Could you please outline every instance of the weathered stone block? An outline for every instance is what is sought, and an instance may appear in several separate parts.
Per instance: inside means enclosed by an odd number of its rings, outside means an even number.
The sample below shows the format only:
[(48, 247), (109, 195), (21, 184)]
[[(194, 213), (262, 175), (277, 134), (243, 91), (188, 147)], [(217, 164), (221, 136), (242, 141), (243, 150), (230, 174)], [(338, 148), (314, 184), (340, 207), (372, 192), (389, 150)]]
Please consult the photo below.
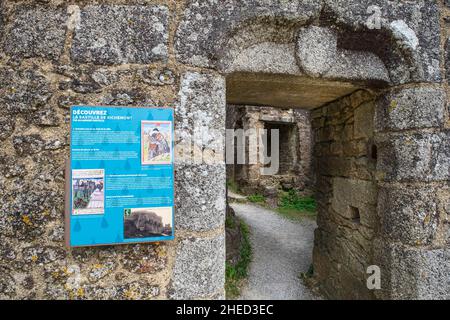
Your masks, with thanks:
[(450, 223), (450, 185), (446, 183), (445, 187), (440, 187), (438, 192), (437, 193), (438, 201), (439, 205), (439, 209), (445, 219), (445, 222)]
[(337, 138), (333, 134), (333, 129), (332, 127), (328, 125), (329, 126), (325, 126), (316, 130), (315, 131), (315, 140), (319, 142), (330, 142)]
[[(360, 247), (353, 240), (345, 239), (341, 239), (343, 235), (338, 233), (337, 225), (335, 225), (335, 229), (330, 231), (325, 231), (322, 229), (316, 229), (315, 234), (315, 242), (313, 254), (314, 277), (320, 285), (321, 292), (327, 297), (339, 299), (372, 299), (372, 292), (367, 289), (365, 281), (366, 275), (365, 271), (369, 263), (366, 259), (371, 259), (362, 252)], [(356, 236), (357, 232), (347, 229), (345, 229)], [(350, 234), (345, 235), (350, 237)]]
[[(354, 36), (349, 33), (340, 41), (347, 49), (372, 51), (381, 58), (388, 68), (391, 81), (395, 83), (403, 83), (413, 81), (424, 81), (437, 82), (442, 79), (440, 68), (440, 16), (438, 3), (432, 1), (420, 2), (405, 2), (378, 0), (371, 1), (335, 0), (325, 0), (323, 13), (326, 17), (336, 20), (354, 30)], [(370, 35), (378, 29), (383, 31), (379, 33), (379, 41), (374, 42)]]
[(314, 232), (314, 243), (313, 254), (314, 276), (318, 281), (322, 282), (329, 278), (331, 260), (328, 254), (329, 250), (329, 244), (332, 243), (331, 238), (331, 233), (327, 232), (321, 228), (317, 228)]
[(450, 177), (450, 168), (448, 164), (450, 161), (450, 131), (442, 131), (435, 133), (424, 132), (409, 135), (399, 134), (388, 134), (377, 138), (378, 153), (377, 170), (377, 176), (381, 179), (387, 181), (425, 181), (448, 180)]
[(385, 84), (390, 82), (388, 71), (383, 61), (375, 54), (373, 52), (365, 51), (342, 50), (338, 52), (338, 57), (339, 57), (325, 75), (325, 77), (332, 79), (336, 78), (355, 81), (362, 81), (376, 83)]
[(45, 107), (52, 95), (50, 83), (41, 73), (32, 69), (15, 70), (5, 67), (0, 69), (0, 104), (7, 110), (8, 114), (13, 114), (22, 113), (25, 115), (29, 115), (38, 110)]
[(365, 138), (372, 138), (374, 131), (374, 106), (372, 102), (366, 102), (357, 107), (354, 112), (354, 139)]
[[(186, 5), (182, 19), (176, 32), (175, 41), (175, 48), (177, 59), (182, 62), (197, 66), (215, 66), (215, 59), (229, 37), (231, 31), (240, 28), (244, 28), (250, 23), (254, 23), (256, 19), (266, 18), (268, 22), (278, 19), (285, 24), (297, 24), (306, 21), (319, 14), (321, 6), (320, 2), (311, 0), (279, 1), (266, 0), (246, 1), (229, 0), (225, 1), (203, 0), (190, 0)], [(254, 30), (263, 37), (267, 36), (267, 29), (261, 28), (261, 30)], [(255, 43), (264, 41), (254, 39)]]
[(352, 168), (351, 177), (355, 179), (371, 181), (375, 178), (375, 174), (376, 170), (375, 169), (376, 165), (374, 159), (367, 157), (364, 156), (359, 158), (352, 161)]
[(399, 130), (418, 128), (439, 127), (443, 125), (446, 105), (446, 95), (444, 90), (440, 88), (418, 87), (392, 91), (378, 99), (376, 109), (376, 131)]
[(235, 49), (237, 48), (230, 49), (226, 59), (220, 63), (220, 70), (225, 73), (242, 72), (264, 73), (279, 74), (302, 74), (296, 62), (294, 44), (282, 44), (270, 42), (261, 42), (253, 45), (247, 48)]
[(15, 125), (15, 119), (12, 117), (8, 115), (4, 115), (6, 116), (0, 116), (0, 141), (2, 141), (9, 137), (12, 133), (14, 131)]
[(205, 297), (223, 290), (225, 275), (225, 240), (223, 235), (212, 238), (192, 238), (181, 240), (178, 245), (172, 279), (168, 295), (171, 299), (189, 299)]
[(332, 157), (319, 157), (316, 165), (318, 173), (323, 175), (349, 177), (352, 169), (352, 159), (350, 158), (338, 157), (334, 156)]
[(306, 73), (316, 77), (321, 76), (329, 70), (336, 61), (337, 51), (337, 33), (331, 29), (315, 26), (310, 26), (305, 28), (301, 28), (298, 33), (296, 53), (299, 64)]
[(5, 28), (5, 34), (3, 42), (3, 48), (6, 53), (14, 58), (19, 58), (42, 57), (50, 59), (58, 59), (63, 51), (65, 39), (67, 14), (64, 8), (58, 8), (38, 6), (25, 6), (16, 10), (9, 24)]
[(197, 165), (191, 164), (181, 164), (176, 166), (176, 173), (175, 177), (176, 189), (175, 208), (176, 206), (176, 227), (182, 229), (198, 231), (202, 231), (211, 230), (219, 227), (224, 224), (225, 218), (225, 192), (226, 178), (225, 165), (211, 165), (201, 164)]
[(179, 104), (175, 110), (175, 127), (177, 134), (178, 143), (175, 151), (177, 155), (177, 162), (217, 164), (224, 164), (225, 122), (226, 99), (225, 96), (225, 81), (222, 76), (211, 74), (203, 74), (195, 72), (187, 72), (181, 76), (181, 86), (179, 94)]
[(343, 142), (343, 148), (342, 146), (344, 156), (349, 157), (354, 157), (358, 159), (361, 157), (366, 156), (368, 151), (368, 146), (366, 141), (362, 140), (352, 140), (347, 142)]
[(18, 135), (13, 137), (13, 145), (16, 152), (19, 156), (26, 156), (40, 152), (44, 150), (55, 150), (64, 147), (65, 143), (58, 139), (53, 140), (49, 140), (43, 139), (41, 135), (35, 134), (28, 135)]
[[(340, 25), (344, 25), (346, 31), (339, 43), (345, 50), (342, 63), (336, 64), (334, 70), (330, 70), (330, 76), (338, 76), (356, 79), (365, 75), (371, 78), (371, 73), (381, 75), (380, 79), (387, 80), (379, 67), (381, 61), (386, 65), (391, 82), (402, 83), (413, 81), (431, 81), (436, 82), (441, 80), (439, 42), (440, 44), (440, 17), (438, 4), (432, 1), (413, 3), (389, 2), (381, 0), (367, 2), (344, 0), (308, 1), (310, 0), (285, 2), (273, 1), (253, 1), (244, 3), (233, 0), (217, 2), (192, 0), (187, 3), (182, 20), (176, 32), (175, 47), (177, 58), (182, 62), (205, 67), (215, 67), (220, 59), (229, 54), (234, 55), (236, 50), (227, 50), (227, 39), (237, 36), (238, 41), (243, 42), (242, 48), (247, 48), (254, 44), (271, 41), (285, 44), (293, 41), (291, 24), (300, 25), (316, 18), (328, 23), (338, 21)], [(375, 16), (370, 14), (367, 9), (376, 7), (380, 9), (379, 27)], [(377, 40), (373, 41), (373, 35), (378, 29)], [(271, 28), (276, 22), (278, 28)], [(250, 23), (254, 28), (247, 28)], [(274, 29), (279, 33), (268, 31)], [(362, 55), (361, 51), (369, 53)]]
[(5, 18), (6, 18), (4, 13), (5, 11), (4, 5), (4, 1), (0, 1), (0, 43), (1, 43), (5, 27)]
[(448, 37), (445, 44), (445, 65), (447, 82), (450, 83), (450, 37)]
[(395, 244), (388, 244), (382, 240), (378, 240), (376, 246), (374, 263), (381, 267), (381, 282), (382, 290), (378, 293), (382, 299), (432, 299), (443, 300), (450, 299), (450, 279), (448, 276), (450, 273), (450, 252), (446, 249), (441, 249), (413, 248)]
[(338, 137), (344, 141), (345, 143), (354, 139), (354, 124), (350, 123), (352, 124), (338, 125), (335, 127), (334, 128), (334, 133), (333, 131), (334, 138)]
[(166, 61), (168, 54), (167, 44), (168, 40), (168, 9), (164, 6), (142, 6), (120, 5), (91, 5), (83, 8), (76, 26), (74, 39), (71, 52), (72, 58), (76, 61), (82, 63), (109, 64), (134, 63), (145, 64), (160, 61)]
[(299, 30), (297, 41), (296, 54), (297, 61), (302, 70), (309, 75), (317, 77), (322, 76), (332, 78), (338, 78), (356, 80), (364, 80), (389, 82), (389, 77), (388, 72), (384, 64), (379, 57), (371, 52), (365, 51), (355, 51), (338, 49), (337, 44), (338, 40), (336, 31), (329, 28), (313, 26), (308, 26)]
[(22, 252), (24, 259), (26, 263), (46, 264), (59, 260), (63, 259), (67, 256), (65, 250), (59, 247), (47, 246), (41, 247), (43, 246), (31, 246), (23, 249)]
[(159, 246), (144, 244), (136, 244), (138, 245), (124, 246), (119, 258), (124, 270), (128, 271), (134, 274), (153, 274), (162, 270), (167, 267), (167, 248), (163, 244), (157, 245)]
[(372, 228), (373, 226), (375, 215), (375, 208), (377, 201), (377, 191), (376, 186), (373, 182), (360, 180), (340, 178), (340, 176), (332, 179), (333, 189), (332, 208), (343, 217), (350, 220), (354, 219), (354, 210), (358, 210), (358, 220), (363, 224)]
[(187, 72), (181, 76), (181, 86), (179, 94), (180, 105), (176, 108), (176, 115), (179, 120), (177, 126), (181, 129), (189, 128), (191, 124), (208, 126), (209, 128), (219, 130), (225, 128), (225, 114), (226, 108), (225, 85), (225, 79), (221, 76), (213, 74), (203, 74), (195, 72)]
[(5, 156), (1, 154), (0, 155), (0, 164), (2, 168), (2, 170), (0, 170), (0, 173), (3, 173), (4, 177), (9, 178), (18, 176), (21, 177), (25, 176), (27, 173), (27, 169), (26, 171), (25, 166), (22, 161), (13, 156)]
[[(113, 285), (103, 287), (98, 285), (86, 285), (82, 287), (84, 295), (83, 294), (80, 298), (78, 289), (72, 290), (72, 298), (95, 300), (146, 300), (155, 299), (160, 293), (160, 287), (150, 282), (143, 280), (133, 281), (125, 284)], [(50, 299), (59, 298), (68, 291), (62, 293), (58, 292), (54, 292), (56, 287), (58, 286), (50, 286), (46, 289), (50, 292), (54, 291), (53, 298), (50, 294)]]
[(381, 232), (387, 239), (409, 245), (431, 245), (436, 238), (439, 226), (442, 224), (444, 219), (438, 210), (438, 205), (436, 197), (437, 193), (435, 189), (430, 187), (426, 188), (411, 186), (398, 187), (388, 185), (380, 188), (378, 199), (378, 216), (380, 220)]
[(12, 273), (10, 269), (5, 266), (1, 266), (0, 269), (0, 298), (5, 300), (14, 298), (14, 297), (16, 293), (16, 282), (12, 275), (10, 274)]

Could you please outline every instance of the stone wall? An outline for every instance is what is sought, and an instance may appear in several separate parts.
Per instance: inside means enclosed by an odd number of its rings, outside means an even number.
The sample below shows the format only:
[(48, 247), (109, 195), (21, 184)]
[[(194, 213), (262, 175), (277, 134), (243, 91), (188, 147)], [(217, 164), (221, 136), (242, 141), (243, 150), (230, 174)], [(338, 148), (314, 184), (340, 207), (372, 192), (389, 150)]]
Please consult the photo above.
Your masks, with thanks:
[[(261, 169), (264, 165), (259, 157), (257, 163), (249, 163), (250, 158), (248, 154), (250, 150), (249, 143), (250, 139), (245, 140), (245, 164), (238, 164), (236, 155), (235, 163), (227, 163), (227, 179), (232, 180), (246, 193), (260, 193), (266, 196), (276, 197), (279, 189), (289, 190), (294, 189), (307, 192), (311, 190), (312, 184), (311, 160), (312, 152), (311, 127), (309, 114), (308, 110), (270, 107), (266, 106), (227, 105), (227, 129), (259, 130), (255, 134), (263, 134), (263, 130), (279, 129), (279, 169), (276, 174), (267, 175), (261, 174)], [(235, 140), (235, 154), (239, 144)], [(257, 153), (260, 150), (258, 144)]]
[[(312, 112), (312, 122), (315, 140), (314, 152), (317, 176), (316, 190), (319, 209), (314, 251), (314, 269), (316, 279), (327, 296), (345, 298), (392, 298), (399, 299), (412, 298), (441, 299), (449, 297), (448, 271), (449, 263), (447, 252), (449, 232), (448, 216), (449, 186), (449, 136), (444, 124), (447, 120), (445, 91), (438, 87), (425, 87), (416, 86), (389, 90), (374, 97), (366, 92), (360, 91)], [(382, 289), (374, 291), (368, 290), (366, 285), (367, 269), (371, 264), (381, 267)]]
[(375, 120), (376, 143), (378, 147), (377, 177), (379, 188), (377, 214), (379, 221), (379, 233), (375, 242), (375, 262), (383, 268), (387, 274), (384, 290), (379, 296), (399, 299), (419, 297), (426, 299), (448, 299), (450, 295), (448, 276), (450, 266), (448, 253), (449, 239), (449, 212), (450, 144), (448, 124), (447, 96), (444, 88), (437, 86), (414, 86), (403, 88), (395, 88), (384, 93), (377, 101)]
[[(64, 166), (69, 154), (69, 106), (77, 104), (175, 107), (177, 129), (187, 135), (192, 134), (194, 120), (208, 127), (223, 131), (225, 126), (225, 85), (223, 77), (210, 70), (192, 69), (181, 64), (174, 58), (173, 39), (177, 21), (175, 16), (179, 6), (173, 1), (101, 1), (97, 4), (81, 1), (54, 1), (0, 1), (0, 190), (0, 298), (77, 299), (156, 299), (179, 298), (224, 298), (224, 259), (225, 167), (223, 162), (197, 165), (178, 155), (176, 166), (176, 241), (152, 244), (68, 249), (64, 247)], [(201, 149), (203, 141), (194, 141)], [(208, 178), (213, 173), (215, 180)]]
[[(340, 151), (339, 143), (329, 144), (329, 155), (316, 161), (320, 164), (317, 185), (324, 197), (315, 249), (318, 278), (330, 272), (333, 285), (321, 278), (329, 293), (342, 297), (409, 298), (450, 298), (449, 234), (450, 128), (448, 104), (449, 44), (449, 1), (259, 0), (246, 1), (232, 0), (134, 0), (62, 1), (0, 0), (0, 272), (0, 298), (114, 298), (223, 298), (224, 260), (225, 173), (223, 140), (210, 135), (198, 135), (199, 127), (220, 133), (224, 131), (226, 99), (233, 104), (287, 106), (324, 110), (337, 113), (322, 125), (328, 130), (316, 130), (325, 145), (334, 134), (330, 129), (347, 116), (354, 119), (351, 133), (342, 133), (351, 143)], [(67, 249), (63, 245), (64, 162), (68, 155), (68, 107), (73, 104), (158, 106), (175, 107), (177, 139), (194, 149), (176, 155), (176, 241), (159, 244)], [(363, 263), (380, 265), (382, 272), (382, 289), (368, 293), (363, 287)], [(352, 103), (361, 93), (330, 103), (361, 88), (374, 92), (375, 102), (366, 104)], [(376, 147), (367, 151), (369, 119), (363, 110), (373, 108), (375, 113), (373, 143)], [(336, 238), (341, 256), (331, 257), (336, 252), (322, 252), (332, 247), (328, 235)], [(379, 19), (367, 12), (370, 5), (380, 8)], [(360, 199), (349, 196), (341, 190), (353, 190)], [(372, 200), (374, 180), (376, 188), (376, 207)], [(331, 260), (331, 265), (321, 264), (320, 257)], [(369, 158), (376, 154), (375, 170)], [(371, 222), (374, 205), (376, 209), (375, 224)], [(358, 209), (360, 224), (355, 226)], [(334, 285), (343, 292), (331, 291)], [(357, 129), (358, 121), (366, 122)]]
[(313, 256), (315, 278), (324, 293), (328, 296), (346, 299), (355, 298), (368, 299), (373, 297), (373, 293), (366, 286), (366, 268), (373, 264), (373, 246), (374, 236), (378, 229), (376, 213), (377, 195), (376, 172), (377, 148), (374, 142), (374, 97), (366, 91), (359, 91), (351, 95), (312, 111), (311, 117), (314, 135), (314, 163), (316, 175), (316, 197), (318, 209), (318, 215)]

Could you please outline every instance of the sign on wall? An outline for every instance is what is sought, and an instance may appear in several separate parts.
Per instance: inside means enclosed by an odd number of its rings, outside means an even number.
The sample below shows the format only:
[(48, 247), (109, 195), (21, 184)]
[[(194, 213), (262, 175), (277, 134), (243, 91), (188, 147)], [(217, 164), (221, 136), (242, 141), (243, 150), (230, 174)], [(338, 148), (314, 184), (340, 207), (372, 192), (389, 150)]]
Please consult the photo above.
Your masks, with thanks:
[(105, 245), (170, 240), (174, 239), (174, 219), (173, 110), (168, 108), (93, 107), (87, 106), (73, 106), (71, 110), (70, 159), (66, 174), (66, 244), (71, 247), (80, 246)]

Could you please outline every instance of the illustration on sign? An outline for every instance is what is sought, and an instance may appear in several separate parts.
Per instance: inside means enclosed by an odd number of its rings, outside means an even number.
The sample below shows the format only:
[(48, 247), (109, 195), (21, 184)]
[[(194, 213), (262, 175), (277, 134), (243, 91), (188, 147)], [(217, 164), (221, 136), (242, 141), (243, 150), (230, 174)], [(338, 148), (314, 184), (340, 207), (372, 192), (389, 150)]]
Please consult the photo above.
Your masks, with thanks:
[(149, 164), (170, 164), (172, 160), (172, 154), (170, 144), (167, 142), (172, 140), (172, 133), (171, 122), (167, 121), (142, 121), (141, 147), (142, 159), (142, 164), (148, 165)]
[(71, 140), (70, 159), (67, 170), (66, 189), (66, 242), (68, 246), (87, 246), (170, 240), (174, 239), (174, 221), (173, 110), (169, 108), (139, 108), (75, 106), (71, 110)]

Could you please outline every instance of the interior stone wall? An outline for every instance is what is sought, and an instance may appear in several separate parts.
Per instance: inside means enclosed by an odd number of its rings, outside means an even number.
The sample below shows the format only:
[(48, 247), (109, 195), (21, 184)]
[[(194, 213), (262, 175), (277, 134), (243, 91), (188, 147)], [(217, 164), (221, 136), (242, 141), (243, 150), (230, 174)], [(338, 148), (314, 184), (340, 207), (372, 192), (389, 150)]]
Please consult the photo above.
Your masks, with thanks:
[(374, 237), (378, 229), (376, 213), (377, 199), (376, 166), (377, 151), (374, 142), (374, 97), (366, 91), (358, 91), (351, 95), (312, 111), (312, 126), (314, 134), (314, 162), (316, 177), (315, 187), (318, 215), (313, 256), (315, 279), (326, 296), (346, 299), (354, 298), (365, 299), (373, 298), (373, 292), (366, 287), (366, 268), (373, 264), (373, 245)]
[[(315, 142), (314, 150), (318, 207), (318, 228), (315, 234), (314, 259), (314, 276), (326, 296), (348, 299), (388, 298), (393, 299), (448, 299), (450, 290), (447, 274), (449, 269), (448, 250), (449, 153), (448, 129), (444, 128), (447, 120), (445, 91), (439, 87), (412, 87), (391, 89), (374, 96), (362, 90), (313, 111), (312, 120)], [(369, 290), (366, 284), (368, 267), (374, 265), (380, 267), (382, 286), (380, 290)], [(355, 207), (360, 215), (355, 220)]]
[[(276, 174), (270, 175), (265, 175), (260, 172), (264, 165), (258, 157), (258, 163), (250, 164), (248, 154), (250, 149), (248, 138), (245, 142), (245, 164), (227, 163), (227, 178), (233, 180), (245, 193), (259, 193), (269, 196), (276, 197), (279, 189), (294, 189), (307, 192), (311, 189), (312, 183), (311, 160), (312, 147), (310, 118), (308, 110), (262, 106), (227, 105), (227, 129), (257, 130), (261, 134), (271, 126), (278, 127), (280, 144), (279, 157), (280, 168)], [(284, 131), (279, 129), (279, 124), (285, 127)], [(236, 140), (235, 147), (239, 146)], [(286, 170), (280, 167), (284, 165)], [(260, 151), (259, 146), (256, 151)]]

